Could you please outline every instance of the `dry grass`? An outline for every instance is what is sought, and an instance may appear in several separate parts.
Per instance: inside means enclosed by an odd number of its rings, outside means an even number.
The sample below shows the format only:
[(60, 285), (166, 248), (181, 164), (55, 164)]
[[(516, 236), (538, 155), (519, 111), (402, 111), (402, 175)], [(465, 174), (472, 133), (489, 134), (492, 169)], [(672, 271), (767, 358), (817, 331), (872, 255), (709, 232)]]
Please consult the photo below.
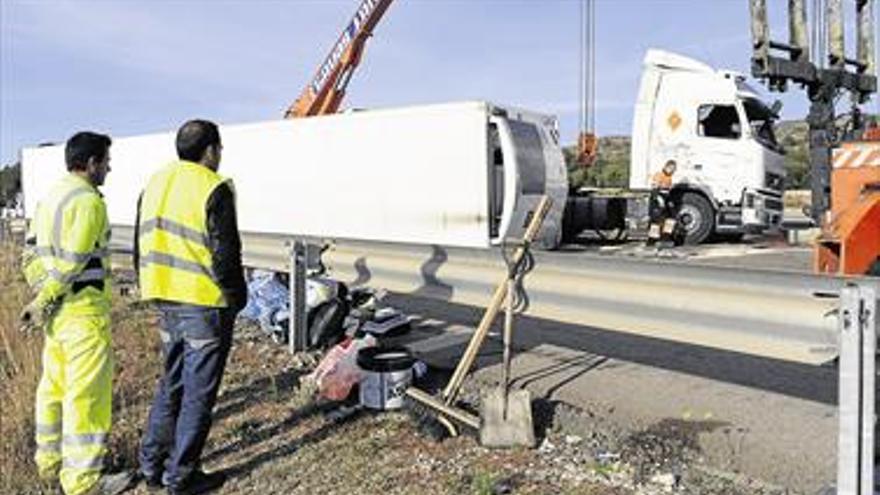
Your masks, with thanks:
[(0, 340), (3, 346), (0, 356), (0, 436), (2, 443), (0, 450), (0, 489), (5, 493), (14, 493), (21, 490), (24, 481), (34, 478), (33, 467), (22, 471), (21, 467), (31, 463), (29, 459), (33, 452), (33, 412), (34, 394), (40, 371), (40, 355), (42, 340), (38, 335), (26, 336), (18, 331), (18, 314), (28, 298), (26, 287), (18, 269), (19, 249), (8, 240), (0, 248), (0, 285), (2, 292), (0, 299)]
[[(41, 370), (42, 336), (37, 333), (26, 335), (18, 331), (18, 314), (30, 296), (19, 270), (19, 247), (10, 241), (0, 243), (0, 286), (2, 290), (0, 301), (0, 400), (0, 437), (2, 441), (0, 464), (0, 493), (45, 493), (37, 479), (33, 458), (34, 397)], [(159, 369), (159, 342), (151, 328), (154, 324), (150, 313), (132, 305), (131, 297), (118, 297), (115, 293), (112, 320), (113, 345), (116, 359), (116, 371), (114, 385), (114, 420), (111, 438), (111, 467), (136, 466), (136, 450)]]

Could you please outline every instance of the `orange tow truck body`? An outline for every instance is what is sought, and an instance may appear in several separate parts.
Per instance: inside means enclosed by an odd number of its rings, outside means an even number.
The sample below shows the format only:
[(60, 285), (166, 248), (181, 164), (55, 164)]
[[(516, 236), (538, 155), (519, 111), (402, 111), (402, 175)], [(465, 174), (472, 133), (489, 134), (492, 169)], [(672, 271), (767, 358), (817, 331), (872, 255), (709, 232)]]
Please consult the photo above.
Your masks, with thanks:
[(845, 143), (834, 149), (832, 154), (831, 195), (831, 209), (828, 213), (815, 247), (814, 258), (814, 272), (841, 275), (862, 275), (872, 273), (880, 268), (880, 202), (880, 129), (875, 127), (865, 133), (865, 140)]

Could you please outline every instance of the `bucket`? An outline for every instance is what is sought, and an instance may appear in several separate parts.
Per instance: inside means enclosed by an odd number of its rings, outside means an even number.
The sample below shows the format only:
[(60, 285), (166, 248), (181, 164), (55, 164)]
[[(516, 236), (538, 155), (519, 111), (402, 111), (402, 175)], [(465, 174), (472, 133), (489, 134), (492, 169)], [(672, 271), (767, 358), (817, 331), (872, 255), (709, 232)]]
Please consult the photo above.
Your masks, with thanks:
[(367, 408), (379, 410), (389, 410), (403, 408), (405, 392), (412, 380), (412, 370), (415, 360), (406, 348), (398, 347), (386, 348), (370, 347), (359, 351), (357, 359), (358, 366), (364, 371), (363, 377), (360, 382), (359, 390), (360, 404)]

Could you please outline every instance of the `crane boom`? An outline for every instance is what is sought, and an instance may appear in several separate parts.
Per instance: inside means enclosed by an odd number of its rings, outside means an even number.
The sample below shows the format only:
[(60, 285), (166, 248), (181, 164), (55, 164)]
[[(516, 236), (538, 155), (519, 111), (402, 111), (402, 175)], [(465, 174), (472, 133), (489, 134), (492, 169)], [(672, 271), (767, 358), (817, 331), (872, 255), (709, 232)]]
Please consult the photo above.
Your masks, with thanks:
[(309, 83), (295, 101), (285, 112), (285, 118), (296, 118), (335, 113), (338, 109), (345, 95), (345, 90), (355, 69), (359, 63), (367, 40), (393, 0), (363, 0), (352, 19), (347, 25)]

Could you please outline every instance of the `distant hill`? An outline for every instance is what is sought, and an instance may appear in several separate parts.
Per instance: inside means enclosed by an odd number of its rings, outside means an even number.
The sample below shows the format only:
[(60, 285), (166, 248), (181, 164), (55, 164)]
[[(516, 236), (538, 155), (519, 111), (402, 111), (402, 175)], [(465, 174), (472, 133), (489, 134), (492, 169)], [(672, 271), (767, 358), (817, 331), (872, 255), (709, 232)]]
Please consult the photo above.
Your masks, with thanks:
[(805, 121), (782, 121), (777, 126), (777, 139), (786, 151), (785, 160), (785, 166), (787, 174), (787, 189), (810, 189), (808, 131), (808, 126)]
[(575, 146), (564, 147), (564, 153), (569, 174), (570, 184), (574, 187), (625, 187), (628, 183), (628, 174), (630, 154), (630, 136), (607, 136), (599, 138), (597, 163), (586, 170), (575, 163)]

